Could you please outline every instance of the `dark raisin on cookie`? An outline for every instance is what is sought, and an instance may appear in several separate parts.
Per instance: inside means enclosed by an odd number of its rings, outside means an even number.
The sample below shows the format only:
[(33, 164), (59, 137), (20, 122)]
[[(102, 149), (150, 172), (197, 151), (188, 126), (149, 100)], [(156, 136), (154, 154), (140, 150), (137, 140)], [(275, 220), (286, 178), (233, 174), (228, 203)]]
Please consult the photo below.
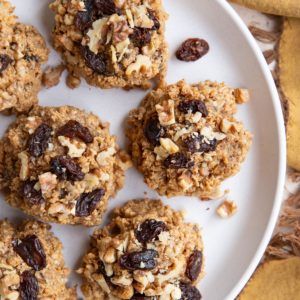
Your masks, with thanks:
[(93, 142), (93, 137), (89, 129), (80, 124), (78, 121), (74, 120), (70, 120), (64, 125), (58, 129), (56, 135), (59, 136), (63, 136), (71, 138), (77, 138), (88, 144)]
[(100, 75), (108, 75), (109, 73), (107, 60), (105, 54), (101, 53), (96, 54), (91, 51), (88, 46), (83, 47), (83, 45), (81, 48), (81, 52), (87, 66), (90, 68), (95, 72)]
[(28, 266), (32, 267), (35, 271), (39, 271), (45, 268), (47, 264), (46, 261), (46, 257), (43, 246), (42, 245), (39, 239), (36, 235), (29, 235), (25, 237), (24, 238), (13, 241), (13, 248), (15, 252), (19, 255)]
[(94, 5), (94, 0), (84, 0), (85, 8), (85, 10), (83, 11), (79, 11), (75, 17), (74, 23), (77, 28), (82, 31), (83, 31), (91, 27), (93, 23), (96, 19), (96, 13)]
[(7, 55), (5, 54), (0, 54), (0, 76), (2, 72), (6, 70), (9, 65), (10, 64), (14, 61)]
[(194, 162), (192, 161), (183, 154), (184, 153), (177, 152), (177, 153), (169, 155), (164, 161), (163, 163), (166, 168), (177, 169), (183, 168), (186, 169), (192, 168), (194, 166)]
[(21, 279), (19, 288), (20, 300), (36, 300), (38, 299), (39, 287), (38, 281), (35, 275), (34, 271), (30, 270), (31, 271), (25, 271), (21, 274), (20, 279)]
[(181, 101), (178, 106), (179, 111), (186, 114), (191, 113), (193, 113), (200, 112), (204, 118), (208, 116), (208, 111), (206, 106), (204, 102), (200, 100), (183, 100), (185, 101)]
[(179, 60), (187, 62), (195, 61), (199, 59), (208, 53), (209, 49), (209, 45), (205, 40), (197, 38), (190, 38), (192, 39), (188, 39), (184, 42), (182, 44), (178, 49), (176, 52), (176, 56)]
[(151, 30), (159, 30), (160, 28), (160, 23), (157, 17), (156, 16), (154, 11), (150, 9), (148, 9), (148, 13), (149, 17), (154, 23), (153, 28), (152, 26)]
[(103, 189), (97, 189), (89, 193), (84, 193), (77, 199), (76, 204), (75, 212), (76, 216), (81, 217), (87, 217), (93, 213), (101, 199), (104, 196), (105, 192)]
[(53, 158), (52, 157), (51, 164), (51, 170), (60, 180), (77, 181), (81, 181), (83, 180), (85, 175), (84, 174), (81, 169), (80, 165), (75, 162), (70, 156), (66, 155), (60, 155)]
[(144, 133), (149, 142), (153, 145), (156, 146), (160, 145), (160, 138), (164, 136), (165, 131), (163, 127), (160, 124), (157, 116), (153, 116), (147, 121), (145, 126)]
[(127, 253), (121, 256), (119, 260), (119, 263), (122, 268), (132, 271), (137, 270), (151, 270), (155, 268), (157, 264), (156, 259), (158, 257), (158, 253), (156, 250), (150, 249), (144, 249), (146, 250), (131, 252), (132, 253)]
[(197, 288), (189, 284), (181, 282), (180, 285), (181, 292), (182, 294), (180, 300), (201, 300), (202, 298), (201, 294)]
[(45, 199), (43, 197), (40, 188), (39, 190), (35, 189), (35, 185), (36, 185), (38, 181), (37, 180), (33, 180), (33, 181), (28, 180), (24, 182), (22, 189), (22, 195), (24, 199), (24, 202), (31, 206), (34, 205), (39, 205), (43, 203), (44, 203)]
[(209, 153), (207, 152), (215, 151), (217, 147), (217, 141), (215, 138), (212, 140), (207, 141), (203, 136), (199, 134), (198, 136), (193, 136), (189, 137), (184, 140), (184, 144), (188, 151), (192, 153), (200, 152)]
[(118, 12), (117, 8), (113, 0), (94, 0), (94, 4), (96, 9), (99, 16), (108, 16), (114, 14)]
[(39, 62), (39, 57), (35, 56), (36, 55), (31, 55), (27, 53), (24, 55), (24, 59), (28, 62), (32, 62), (33, 61), (37, 63)]
[(151, 42), (151, 36), (150, 29), (146, 28), (135, 27), (133, 30), (133, 33), (129, 36), (132, 42), (135, 47), (141, 48), (147, 45)]
[(192, 254), (190, 256), (187, 262), (186, 272), (185, 273), (188, 278), (192, 281), (196, 281), (201, 272), (203, 260), (203, 256), (202, 251), (196, 250), (194, 250)]
[(34, 132), (30, 137), (28, 143), (29, 152), (31, 156), (36, 158), (42, 156), (48, 147), (48, 146), (52, 131), (52, 128), (48, 125), (46, 123), (42, 123)]
[(148, 219), (138, 226), (138, 227), (135, 231), (135, 235), (138, 241), (143, 244), (156, 240), (157, 240), (160, 233), (168, 230), (166, 225), (165, 223), (161, 221), (157, 221), (153, 219)]

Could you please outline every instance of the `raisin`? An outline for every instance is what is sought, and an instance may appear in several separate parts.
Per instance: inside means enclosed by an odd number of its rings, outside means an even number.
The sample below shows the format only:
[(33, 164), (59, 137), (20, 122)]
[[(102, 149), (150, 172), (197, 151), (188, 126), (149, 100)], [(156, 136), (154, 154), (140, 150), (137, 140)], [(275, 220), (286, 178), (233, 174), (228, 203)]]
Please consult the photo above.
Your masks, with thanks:
[(119, 263), (121, 267), (131, 271), (138, 270), (151, 270), (155, 268), (157, 264), (156, 260), (154, 259), (158, 257), (158, 253), (156, 250), (150, 249), (145, 249), (147, 250), (133, 252), (122, 255), (119, 260)]
[(93, 141), (93, 137), (88, 128), (86, 127), (85, 127), (75, 120), (69, 120), (65, 125), (58, 129), (57, 133), (55, 134), (58, 136), (63, 136), (71, 138), (75, 138), (75, 137), (80, 139), (86, 143), (92, 143)]
[(177, 153), (169, 155), (164, 161), (164, 165), (166, 168), (170, 168), (175, 169), (184, 168), (186, 169), (191, 168), (194, 166), (194, 162), (188, 159), (183, 153), (177, 152)]
[(14, 61), (7, 55), (5, 54), (0, 54), (0, 74), (5, 70), (6, 70), (9, 65), (10, 64)]
[(148, 219), (138, 226), (138, 227), (135, 231), (135, 235), (137, 239), (139, 242), (144, 244), (151, 241), (156, 240), (161, 232), (169, 230), (167, 228), (167, 227), (165, 223), (161, 221), (157, 221), (153, 219)]
[(77, 199), (76, 206), (76, 213), (75, 211), (76, 216), (81, 217), (86, 217), (92, 214), (92, 213), (96, 208), (97, 205), (103, 196), (104, 196), (105, 192), (103, 189), (97, 189), (89, 193), (84, 193)]
[(152, 26), (151, 30), (159, 30), (160, 28), (160, 23), (157, 17), (156, 16), (154, 11), (150, 9), (148, 9), (148, 13), (149, 17), (154, 23), (153, 28)]
[(36, 180), (32, 181), (28, 180), (24, 182), (22, 190), (22, 194), (25, 202), (30, 205), (38, 205), (42, 204), (45, 201), (42, 195), (41, 190), (37, 190), (33, 187), (36, 185), (37, 181)]
[(197, 288), (189, 284), (181, 282), (180, 284), (180, 288), (182, 293), (181, 299), (179, 300), (201, 300), (202, 298), (201, 294)]
[(105, 278), (107, 275), (105, 268), (105, 266), (102, 260), (99, 260), (98, 265), (98, 273), (102, 274)]
[(24, 59), (28, 62), (34, 61), (35, 62), (39, 62), (39, 58), (38, 57), (34, 55), (29, 55), (27, 52), (24, 56)]
[(108, 74), (108, 71), (107, 60), (104, 54), (102, 53), (100, 53), (96, 54), (91, 51), (90, 50), (86, 45), (85, 47), (81, 47), (81, 50), (82, 54), (87, 66), (97, 73), (97, 74), (104, 75)]
[(197, 279), (198, 277), (201, 272), (202, 267), (202, 263), (203, 257), (202, 252), (198, 250), (194, 250), (192, 254), (190, 256), (187, 262), (186, 272), (185, 273), (188, 278), (192, 281), (198, 280)]
[(209, 49), (209, 45), (205, 40), (197, 38), (190, 38), (192, 39), (187, 39), (178, 49), (176, 52), (176, 56), (179, 60), (188, 62), (193, 61), (195, 61), (199, 59), (208, 53)]
[(204, 136), (200, 135), (197, 136), (195, 136), (189, 137), (184, 140), (184, 144), (188, 151), (192, 153), (201, 152), (207, 153), (213, 151), (215, 151), (217, 146), (217, 139), (209, 140), (209, 144), (204, 138)]
[(100, 16), (104, 16), (106, 15), (108, 16), (114, 14), (118, 12), (115, 4), (113, 0), (94, 0), (94, 4), (98, 11), (98, 13)]
[(192, 113), (200, 112), (204, 118), (208, 116), (208, 111), (206, 106), (204, 102), (200, 100), (187, 100), (185, 101), (181, 101), (179, 105), (178, 106), (179, 111), (180, 111), (186, 114), (191, 112)]
[(52, 128), (48, 125), (44, 123), (42, 123), (34, 132), (30, 137), (28, 142), (29, 152), (32, 157), (39, 157), (43, 155), (43, 154), (46, 150), (48, 146), (49, 140), (51, 136)]
[(157, 117), (151, 117), (146, 123), (145, 130), (144, 128), (144, 133), (146, 137), (151, 144), (155, 146), (160, 145), (160, 139), (164, 134), (164, 128), (160, 126), (159, 121)]
[(140, 294), (134, 294), (130, 300), (156, 300), (159, 299), (155, 296), (147, 296)]
[(19, 289), (20, 297), (21, 300), (34, 300), (38, 299), (39, 287), (38, 281), (35, 275), (34, 271), (30, 270), (31, 271), (24, 271), (21, 275), (21, 280)]
[(36, 235), (29, 235), (24, 238), (13, 241), (13, 246), (14, 250), (23, 260), (27, 265), (31, 267), (36, 271), (37, 271), (41, 270), (45, 268), (47, 264), (46, 261), (46, 256), (42, 245), (39, 239)]
[(96, 20), (96, 12), (94, 8), (94, 0), (84, 0), (85, 6), (85, 11), (79, 11), (75, 17), (74, 23), (75, 21), (75, 25), (79, 30), (83, 31), (91, 27), (93, 22)]
[(150, 29), (146, 28), (135, 27), (132, 34), (131, 33), (130, 38), (135, 47), (141, 48), (147, 45), (151, 42), (151, 36)]
[(81, 170), (81, 168), (70, 156), (66, 155), (55, 156), (51, 161), (51, 167), (52, 171), (60, 180), (77, 181), (82, 181), (84, 178), (84, 174)]

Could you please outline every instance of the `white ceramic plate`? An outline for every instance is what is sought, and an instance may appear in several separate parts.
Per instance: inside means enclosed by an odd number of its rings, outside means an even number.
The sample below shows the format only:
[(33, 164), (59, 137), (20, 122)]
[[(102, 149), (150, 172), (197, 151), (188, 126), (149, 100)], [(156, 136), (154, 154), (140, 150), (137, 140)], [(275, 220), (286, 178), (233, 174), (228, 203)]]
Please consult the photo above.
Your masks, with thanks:
[[(220, 219), (214, 211), (219, 201), (201, 202), (194, 198), (177, 198), (164, 201), (177, 209), (186, 209), (188, 220), (199, 223), (203, 229), (206, 261), (206, 277), (200, 284), (200, 289), (204, 299), (214, 300), (233, 299), (240, 291), (257, 265), (271, 236), (279, 212), (285, 173), (285, 142), (284, 129), (279, 102), (275, 87), (261, 53), (246, 27), (226, 1), (208, 0), (165, 0), (165, 7), (170, 16), (167, 26), (167, 39), (169, 43), (171, 56), (167, 80), (170, 84), (184, 77), (190, 83), (207, 79), (222, 81), (236, 87), (248, 87), (252, 94), (251, 102), (239, 108), (238, 117), (254, 135), (254, 141), (250, 153), (239, 174), (224, 183), (222, 187), (230, 189), (230, 198), (238, 203), (238, 213), (229, 220)], [(98, 114), (102, 120), (111, 122), (111, 131), (118, 136), (119, 144), (124, 145), (123, 127), (125, 118), (129, 110), (137, 106), (145, 93), (141, 91), (103, 90), (92, 88), (84, 84), (77, 90), (69, 90), (62, 79), (60, 85), (49, 90), (43, 90), (40, 94), (41, 104), (54, 106), (66, 104), (76, 106)], [(63, 242), (67, 265), (73, 270), (77, 268), (88, 243), (91, 230), (80, 227), (54, 225), (53, 230)], [(53, 23), (53, 17), (47, 6), (52, 1), (28, 0), (12, 0), (17, 7), (16, 12), (22, 22), (30, 23), (36, 26), (46, 38), (50, 47), (50, 33)], [(188, 37), (202, 37), (209, 42), (211, 49), (208, 55), (193, 64), (176, 61), (174, 53), (179, 44)], [(126, 186), (110, 204), (110, 209), (130, 199), (143, 197), (146, 190), (149, 197), (158, 197), (155, 193), (147, 188), (141, 176), (134, 168), (127, 173)], [(0, 218), (17, 219), (27, 217), (15, 209), (9, 207), (1, 200), (0, 205)], [(2, 116), (0, 120), (1, 133), (5, 130), (12, 118)], [(60, 61), (58, 56), (52, 49), (50, 63), (55, 65)], [(77, 282), (78, 278), (73, 273), (71, 283)]]

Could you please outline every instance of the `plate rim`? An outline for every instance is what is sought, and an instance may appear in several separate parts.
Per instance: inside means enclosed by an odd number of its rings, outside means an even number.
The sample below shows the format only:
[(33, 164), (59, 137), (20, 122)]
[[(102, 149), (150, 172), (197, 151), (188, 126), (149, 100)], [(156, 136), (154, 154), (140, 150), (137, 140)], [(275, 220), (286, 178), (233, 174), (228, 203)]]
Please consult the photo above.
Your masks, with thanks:
[(250, 263), (239, 280), (226, 297), (225, 300), (231, 300), (236, 298), (250, 279), (261, 259), (273, 234), (279, 215), (283, 199), (286, 174), (286, 137), (284, 121), (279, 95), (270, 71), (260, 48), (244, 22), (235, 10), (227, 1), (221, 0), (217, 0), (217, 3), (221, 6), (238, 28), (247, 41), (257, 60), (261, 68), (261, 70), (266, 81), (268, 89), (271, 95), (272, 105), (274, 109), (278, 139), (278, 157), (279, 155), (278, 166), (277, 183), (273, 205), (269, 220), (264, 232), (263, 237)]

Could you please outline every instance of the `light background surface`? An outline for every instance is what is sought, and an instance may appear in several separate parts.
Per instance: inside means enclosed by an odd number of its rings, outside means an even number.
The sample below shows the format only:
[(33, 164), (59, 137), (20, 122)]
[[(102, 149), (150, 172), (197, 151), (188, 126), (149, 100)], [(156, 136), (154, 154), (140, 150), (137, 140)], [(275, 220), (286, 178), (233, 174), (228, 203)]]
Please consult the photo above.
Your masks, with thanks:
[[(195, 198), (180, 197), (163, 201), (177, 209), (184, 209), (187, 213), (187, 221), (198, 222), (203, 229), (206, 263), (206, 276), (199, 286), (204, 299), (215, 300), (232, 299), (246, 281), (255, 267), (271, 233), (279, 207), (274, 198), (281, 192), (282, 176), (278, 175), (284, 165), (278, 161), (282, 160), (283, 151), (280, 136), (282, 132), (282, 121), (279, 117), (278, 108), (273, 102), (275, 95), (270, 75), (265, 72), (266, 67), (250, 36), (244, 33), (234, 15), (222, 6), (221, 1), (201, 0), (177, 1), (165, 0), (165, 6), (170, 15), (167, 27), (167, 39), (170, 45), (170, 62), (167, 80), (170, 84), (184, 78), (191, 83), (207, 79), (222, 81), (236, 87), (246, 87), (251, 90), (252, 98), (250, 103), (239, 107), (238, 119), (243, 120), (247, 128), (254, 133), (255, 138), (250, 153), (239, 174), (223, 183), (223, 189), (230, 189), (229, 198), (237, 202), (239, 211), (234, 217), (228, 220), (222, 220), (214, 213), (221, 200), (202, 202)], [(104, 91), (90, 87), (84, 83), (78, 90), (68, 90), (62, 77), (60, 85), (40, 93), (40, 101), (42, 105), (73, 105), (98, 114), (102, 120), (111, 122), (111, 132), (117, 135), (121, 146), (125, 145), (123, 131), (125, 118), (129, 110), (136, 107), (146, 93), (141, 91), (128, 92), (119, 90)], [(92, 228), (53, 225), (54, 233), (64, 242), (64, 252), (67, 265), (74, 270), (79, 266), (80, 259), (87, 246)], [(22, 22), (34, 24), (46, 38), (50, 48), (50, 33), (54, 17), (47, 7), (50, 1), (30, 0), (12, 0), (17, 7), (16, 12)], [(211, 50), (207, 56), (195, 63), (185, 63), (177, 61), (173, 55), (177, 47), (184, 39), (195, 36), (204, 38), (209, 42)], [(110, 203), (108, 210), (133, 198), (149, 197), (158, 198), (157, 194), (146, 187), (141, 176), (134, 168), (127, 172), (125, 188)], [(0, 201), (0, 218), (8, 218), (12, 220), (18, 220), (27, 216)], [(13, 118), (1, 117), (0, 122), (1, 134)], [(59, 57), (51, 48), (50, 65), (59, 64)], [(243, 9), (242, 13), (245, 19), (252, 18), (250, 13)], [(78, 277), (73, 273), (71, 283), (78, 282)]]

